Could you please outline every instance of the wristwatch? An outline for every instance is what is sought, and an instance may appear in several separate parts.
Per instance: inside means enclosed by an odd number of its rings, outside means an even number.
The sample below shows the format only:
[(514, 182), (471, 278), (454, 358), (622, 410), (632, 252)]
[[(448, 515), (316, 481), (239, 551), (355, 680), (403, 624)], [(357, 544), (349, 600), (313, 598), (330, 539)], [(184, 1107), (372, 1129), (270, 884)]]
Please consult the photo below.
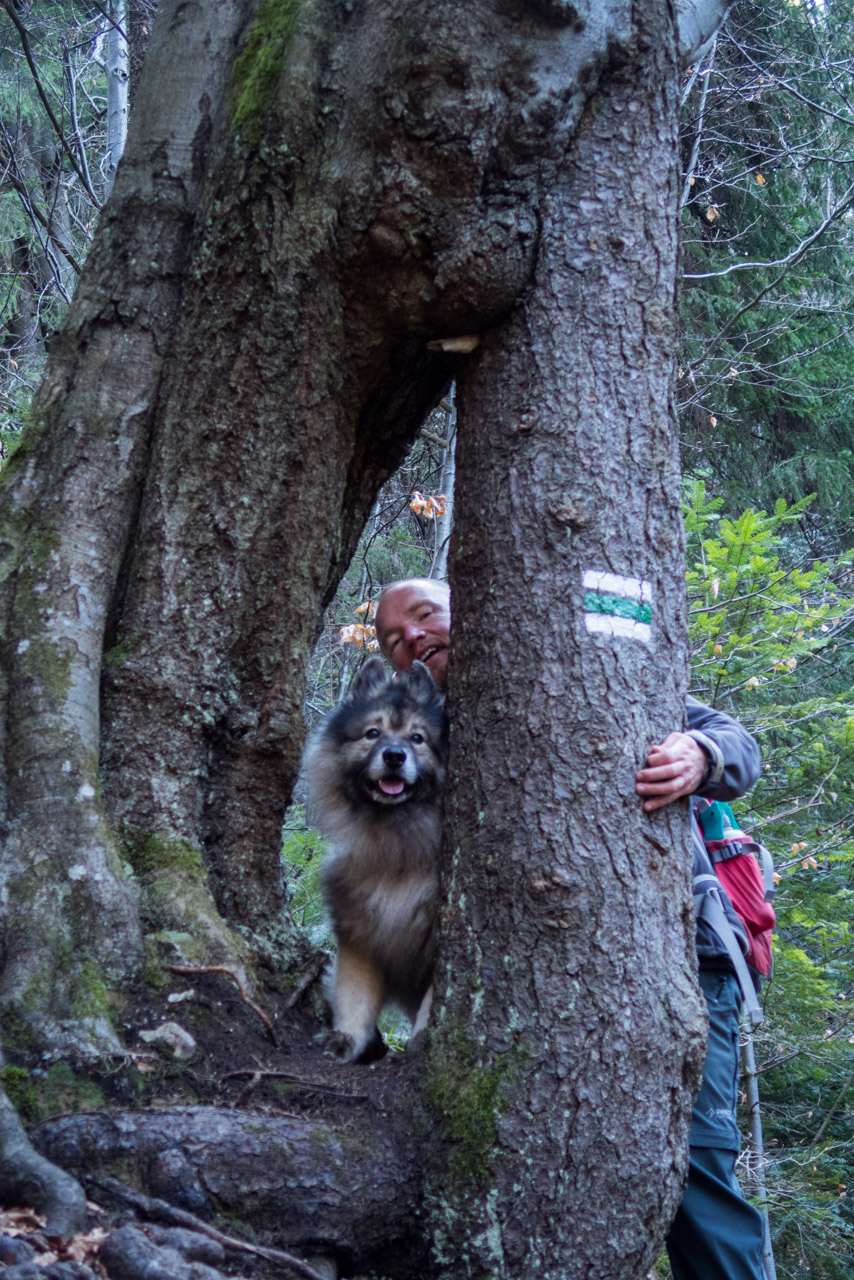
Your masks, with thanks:
[(716, 783), (720, 781), (724, 772), (725, 762), (720, 748), (716, 742), (698, 730), (687, 730), (688, 735), (695, 740), (704, 752), (707, 758), (707, 764), (699, 788), (710, 782)]

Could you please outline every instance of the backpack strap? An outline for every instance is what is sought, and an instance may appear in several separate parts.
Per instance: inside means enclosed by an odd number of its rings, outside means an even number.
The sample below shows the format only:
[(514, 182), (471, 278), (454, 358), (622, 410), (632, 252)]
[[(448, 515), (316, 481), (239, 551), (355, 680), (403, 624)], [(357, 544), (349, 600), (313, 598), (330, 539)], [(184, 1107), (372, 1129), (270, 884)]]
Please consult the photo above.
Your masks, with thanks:
[(725, 948), (736, 975), (742, 994), (744, 1006), (754, 1027), (761, 1023), (764, 1017), (748, 967), (735, 933), (724, 911), (720, 895), (720, 883), (715, 875), (703, 874), (694, 878), (694, 893), (695, 913), (698, 920), (703, 919), (715, 933)]
[(720, 842), (714, 841), (706, 841), (706, 848), (712, 863), (719, 863), (746, 854), (755, 855), (759, 860), (762, 872), (765, 902), (772, 902), (776, 893), (776, 884), (774, 878), (774, 864), (770, 853), (765, 846), (741, 833), (739, 839), (728, 839)]

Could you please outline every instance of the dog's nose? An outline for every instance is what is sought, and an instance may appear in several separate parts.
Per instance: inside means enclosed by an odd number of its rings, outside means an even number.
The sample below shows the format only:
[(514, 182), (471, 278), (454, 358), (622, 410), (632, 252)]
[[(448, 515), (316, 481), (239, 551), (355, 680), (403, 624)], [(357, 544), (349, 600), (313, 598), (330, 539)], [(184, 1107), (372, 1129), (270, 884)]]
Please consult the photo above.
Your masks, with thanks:
[(398, 769), (404, 764), (406, 757), (406, 753), (403, 748), (390, 747), (383, 750), (383, 761), (386, 766), (391, 769)]

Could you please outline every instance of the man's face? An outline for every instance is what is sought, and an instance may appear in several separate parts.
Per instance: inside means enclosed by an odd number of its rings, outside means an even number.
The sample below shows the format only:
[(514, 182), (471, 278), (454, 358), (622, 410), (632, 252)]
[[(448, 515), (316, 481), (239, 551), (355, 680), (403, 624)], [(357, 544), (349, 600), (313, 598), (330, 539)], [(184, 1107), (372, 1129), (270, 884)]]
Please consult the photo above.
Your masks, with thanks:
[(397, 672), (407, 672), (415, 659), (425, 662), (438, 686), (444, 690), (446, 684), (450, 623), (450, 600), (448, 588), (440, 583), (427, 580), (412, 580), (398, 584), (385, 593), (378, 608), (375, 623), (380, 647)]

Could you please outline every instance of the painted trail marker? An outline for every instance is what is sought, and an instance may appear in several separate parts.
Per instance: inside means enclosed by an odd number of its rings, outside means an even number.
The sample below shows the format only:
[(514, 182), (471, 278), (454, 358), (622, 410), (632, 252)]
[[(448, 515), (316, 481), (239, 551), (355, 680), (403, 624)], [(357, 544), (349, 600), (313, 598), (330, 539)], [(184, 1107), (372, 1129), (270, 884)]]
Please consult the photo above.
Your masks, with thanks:
[(653, 589), (649, 582), (602, 571), (587, 570), (583, 574), (585, 620), (587, 631), (639, 640), (647, 644), (651, 642), (651, 630)]

